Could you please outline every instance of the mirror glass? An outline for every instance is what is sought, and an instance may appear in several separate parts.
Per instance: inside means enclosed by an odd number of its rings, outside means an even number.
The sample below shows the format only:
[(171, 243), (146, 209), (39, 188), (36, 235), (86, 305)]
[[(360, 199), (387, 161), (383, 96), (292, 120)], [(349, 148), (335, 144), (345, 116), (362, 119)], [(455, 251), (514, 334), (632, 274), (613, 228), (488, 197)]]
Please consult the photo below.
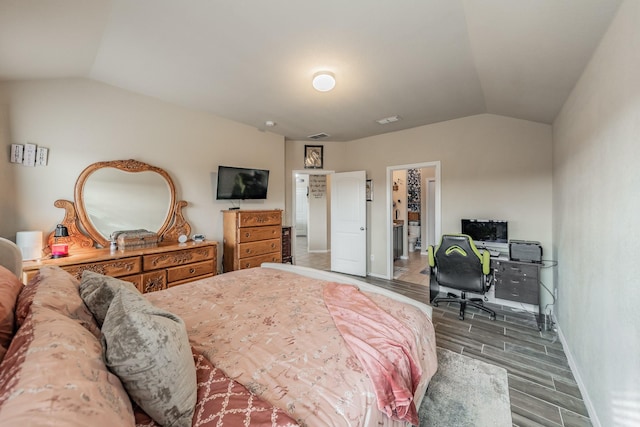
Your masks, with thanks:
[(171, 189), (163, 176), (154, 171), (129, 172), (110, 167), (105, 167), (93, 171), (87, 178), (84, 184), (83, 195), (85, 212), (95, 228), (107, 241), (113, 231), (142, 229), (157, 232), (162, 226), (171, 208)]

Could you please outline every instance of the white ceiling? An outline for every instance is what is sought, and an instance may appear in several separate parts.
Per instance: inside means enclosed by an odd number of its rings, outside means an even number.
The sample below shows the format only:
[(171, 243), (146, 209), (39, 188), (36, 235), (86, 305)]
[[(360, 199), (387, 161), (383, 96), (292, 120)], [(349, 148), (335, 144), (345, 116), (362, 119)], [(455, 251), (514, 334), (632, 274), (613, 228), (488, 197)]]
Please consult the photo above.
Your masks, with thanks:
[[(299, 141), (320, 131), (332, 135), (325, 140), (344, 141), (481, 113), (491, 113), (551, 124), (578, 79), (621, 2), (617, 0), (325, 0), (316, 2), (301, 0), (0, 0), (0, 80), (85, 77), (191, 108), (199, 109), (262, 129), (267, 119), (278, 123), (268, 130)], [(313, 74), (319, 70), (331, 70), (338, 79), (335, 90), (323, 94), (310, 87)], [(383, 126), (374, 120), (399, 114), (401, 121)]]

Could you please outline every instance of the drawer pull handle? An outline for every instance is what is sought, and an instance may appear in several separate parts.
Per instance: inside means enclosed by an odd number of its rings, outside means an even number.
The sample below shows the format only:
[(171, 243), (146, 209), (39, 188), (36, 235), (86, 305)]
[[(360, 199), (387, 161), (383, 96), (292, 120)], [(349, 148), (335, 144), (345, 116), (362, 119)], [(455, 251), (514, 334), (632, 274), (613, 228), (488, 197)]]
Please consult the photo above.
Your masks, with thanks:
[(248, 232), (246, 234), (245, 232), (245, 237), (250, 237), (251, 234)]
[(190, 268), (189, 272), (192, 274), (195, 273), (196, 269), (195, 271), (195, 268)]

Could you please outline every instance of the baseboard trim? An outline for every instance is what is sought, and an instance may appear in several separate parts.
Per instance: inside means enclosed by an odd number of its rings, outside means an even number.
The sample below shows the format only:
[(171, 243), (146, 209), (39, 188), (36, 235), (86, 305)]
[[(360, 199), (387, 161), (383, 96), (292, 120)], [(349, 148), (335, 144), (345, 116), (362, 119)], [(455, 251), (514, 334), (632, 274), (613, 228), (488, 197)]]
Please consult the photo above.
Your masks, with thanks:
[(556, 318), (556, 326), (559, 339), (563, 347), (564, 352), (567, 357), (568, 363), (582, 396), (593, 427), (603, 427), (599, 420), (595, 409), (586, 388), (572, 354), (559, 324)]
[(375, 273), (368, 272), (367, 275), (368, 276), (370, 276), (376, 278), (388, 280), (386, 276), (384, 275), (379, 274)]
[(328, 253), (331, 251), (329, 250), (309, 250), (306, 252), (311, 253)]

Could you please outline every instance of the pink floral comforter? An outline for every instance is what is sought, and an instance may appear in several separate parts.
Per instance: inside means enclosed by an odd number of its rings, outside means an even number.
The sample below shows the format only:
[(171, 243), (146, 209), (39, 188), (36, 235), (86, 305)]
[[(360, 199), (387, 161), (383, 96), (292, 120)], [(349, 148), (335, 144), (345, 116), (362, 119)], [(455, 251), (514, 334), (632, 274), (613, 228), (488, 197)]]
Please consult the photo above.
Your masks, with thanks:
[[(151, 302), (180, 316), (186, 323), (191, 343), (195, 351), (205, 356), (215, 367), (262, 399), (283, 410), (302, 426), (405, 426), (402, 422), (392, 420), (379, 410), (371, 381), (357, 358), (349, 349), (337, 328), (323, 301), (323, 289), (327, 282), (269, 268), (258, 268), (229, 273), (172, 288), (162, 292), (145, 294)], [(405, 325), (416, 337), (416, 349), (423, 374), (416, 391), (416, 397), (423, 395), (427, 385), (436, 368), (435, 335), (430, 319), (418, 308), (395, 301), (385, 296), (367, 293), (373, 302)]]

